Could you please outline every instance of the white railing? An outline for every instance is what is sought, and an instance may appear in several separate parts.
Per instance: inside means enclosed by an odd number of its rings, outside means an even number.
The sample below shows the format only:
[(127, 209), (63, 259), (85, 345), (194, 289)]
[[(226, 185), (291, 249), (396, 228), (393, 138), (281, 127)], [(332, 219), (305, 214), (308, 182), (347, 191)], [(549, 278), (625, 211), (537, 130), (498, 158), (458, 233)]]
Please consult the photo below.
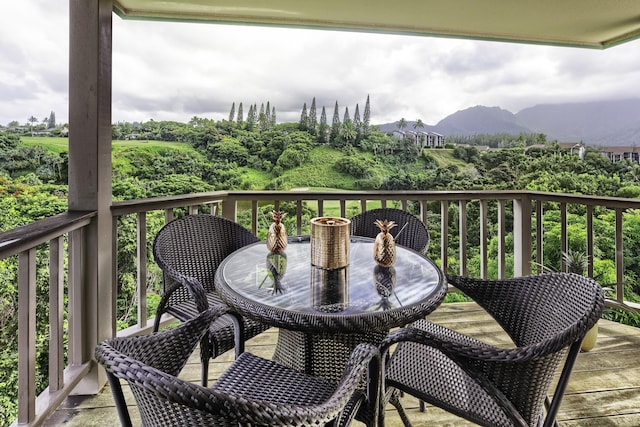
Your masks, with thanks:
[[(629, 209), (640, 209), (640, 201), (624, 199), (524, 191), (437, 191), (312, 192), (257, 191), (231, 191), (193, 194), (113, 203), (112, 212), (114, 227), (112, 249), (117, 252), (117, 221), (128, 214), (136, 216), (137, 324), (117, 333), (123, 335), (146, 333), (152, 328), (149, 321), (155, 314), (147, 311), (147, 272), (150, 256), (148, 249), (153, 236), (148, 235), (148, 213), (162, 211), (164, 224), (172, 219), (177, 211), (195, 213), (205, 210), (235, 220), (242, 217), (242, 224), (258, 235), (267, 225), (259, 207), (270, 204), (277, 210), (282, 203), (293, 202), (296, 209), (295, 230), (297, 234), (308, 234), (308, 222), (303, 213), (311, 210), (313, 216), (336, 215), (348, 217), (374, 206), (387, 206), (408, 209), (410, 205), (418, 208), (420, 218), (427, 224), (439, 224), (439, 255), (439, 263), (445, 272), (451, 269), (450, 261), (454, 258), (458, 265), (455, 274), (468, 274), (467, 248), (469, 240), (477, 241), (480, 258), (478, 275), (487, 277), (492, 262), (499, 278), (538, 272), (543, 264), (544, 230), (542, 221), (546, 208), (559, 211), (561, 230), (561, 250), (566, 251), (568, 243), (567, 211), (573, 204), (584, 210), (586, 251), (589, 258), (588, 275), (593, 275), (594, 232), (593, 227), (594, 209), (609, 209), (615, 212), (615, 260), (616, 272), (615, 295), (607, 299), (608, 306), (639, 313), (640, 305), (624, 300), (623, 219)], [(101, 322), (97, 313), (89, 312), (77, 295), (81, 295), (85, 269), (86, 231), (95, 221), (96, 212), (69, 212), (0, 234), (0, 260), (17, 255), (19, 262), (18, 286), (19, 310), (19, 405), (17, 424), (39, 425), (63, 401), (93, 366), (91, 343), (86, 339), (85, 325)], [(49, 243), (49, 290), (51, 335), (49, 345), (49, 387), (37, 397), (35, 390), (35, 358), (36, 348), (35, 323), (36, 251), (39, 245)], [(497, 258), (489, 259), (488, 239), (494, 236), (498, 239)], [(68, 294), (68, 329), (64, 327), (64, 292)], [(478, 211), (478, 223), (469, 223), (472, 216), (467, 213), (472, 209)], [(117, 265), (112, 268), (116, 290)], [(507, 242), (509, 235), (513, 235), (513, 245)], [(65, 363), (65, 336), (68, 344)], [(508, 265), (507, 259), (513, 259), (513, 265)]]

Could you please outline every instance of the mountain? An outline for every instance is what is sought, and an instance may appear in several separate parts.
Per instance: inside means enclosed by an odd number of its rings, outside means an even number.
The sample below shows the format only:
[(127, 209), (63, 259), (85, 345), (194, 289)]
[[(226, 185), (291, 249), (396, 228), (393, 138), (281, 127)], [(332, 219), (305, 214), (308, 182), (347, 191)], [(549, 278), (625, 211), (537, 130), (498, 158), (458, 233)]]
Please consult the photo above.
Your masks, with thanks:
[[(518, 134), (522, 132), (527, 133), (544, 133), (548, 140), (557, 140), (561, 142), (581, 142), (596, 146), (628, 146), (640, 143), (640, 99), (627, 99), (627, 100), (538, 105), (524, 109), (515, 114), (498, 107), (475, 106), (449, 115), (434, 126), (426, 125), (420, 130), (437, 132), (446, 136), (453, 135), (495, 134), (500, 133)], [(380, 129), (385, 132), (391, 132), (397, 128), (396, 123), (380, 124)], [(413, 130), (413, 122), (408, 122), (407, 129)]]
[[(527, 133), (531, 132), (530, 128), (519, 124), (516, 116), (510, 112), (497, 107), (492, 107), (476, 106), (453, 114), (440, 121), (437, 125), (438, 133), (445, 135), (466, 135), (494, 133), (507, 133), (512, 134)], [(495, 132), (496, 128), (500, 131)]]

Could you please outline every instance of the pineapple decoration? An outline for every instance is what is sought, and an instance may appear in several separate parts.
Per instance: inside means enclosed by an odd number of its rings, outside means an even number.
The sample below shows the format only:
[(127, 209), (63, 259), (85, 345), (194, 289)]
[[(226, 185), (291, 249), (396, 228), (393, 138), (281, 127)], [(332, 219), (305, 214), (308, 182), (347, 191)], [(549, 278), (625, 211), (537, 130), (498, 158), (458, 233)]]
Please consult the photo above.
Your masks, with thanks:
[(384, 267), (390, 267), (395, 263), (396, 257), (396, 251), (394, 239), (390, 232), (391, 229), (397, 225), (394, 221), (382, 220), (376, 220), (375, 225), (379, 227), (380, 233), (376, 236), (374, 244), (374, 259), (379, 266)]
[(266, 263), (267, 273), (259, 287), (261, 287), (268, 278), (273, 279), (273, 284), (272, 289), (274, 294), (282, 293), (284, 289), (282, 282), (283, 277), (286, 271), (287, 265), (287, 255), (284, 253), (278, 253), (270, 252), (266, 258)]
[(273, 253), (282, 253), (286, 249), (287, 243), (287, 235), (285, 227), (281, 222), (286, 213), (281, 211), (274, 211), (272, 213), (273, 223), (270, 225), (267, 237), (267, 249)]
[(393, 307), (389, 298), (393, 293), (396, 281), (396, 273), (394, 267), (382, 267), (376, 264), (373, 276), (376, 291), (381, 298), (378, 307), (385, 311)]

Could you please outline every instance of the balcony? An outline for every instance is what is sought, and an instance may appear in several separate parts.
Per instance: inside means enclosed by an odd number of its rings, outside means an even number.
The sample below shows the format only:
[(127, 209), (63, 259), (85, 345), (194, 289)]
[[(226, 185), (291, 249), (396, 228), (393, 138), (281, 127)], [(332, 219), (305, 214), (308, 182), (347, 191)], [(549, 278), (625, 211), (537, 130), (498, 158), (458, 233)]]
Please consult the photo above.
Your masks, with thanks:
[[(611, 211), (615, 220), (615, 234), (612, 239), (616, 279), (607, 295), (606, 307), (633, 313), (640, 313), (640, 305), (624, 299), (624, 241), (623, 224), (626, 214), (640, 207), (640, 200), (622, 199), (524, 191), (404, 192), (308, 192), (228, 191), (112, 203), (111, 209), (112, 233), (101, 244), (95, 232), (100, 216), (95, 212), (71, 211), (0, 234), (0, 260), (17, 255), (19, 262), (18, 276), (19, 320), (18, 418), (16, 424), (41, 425), (60, 406), (66, 407), (68, 396), (97, 394), (104, 384), (104, 374), (92, 359), (93, 349), (101, 339), (99, 331), (108, 330), (113, 335), (131, 335), (149, 333), (154, 315), (147, 308), (147, 278), (150, 243), (154, 236), (148, 229), (147, 218), (160, 215), (169, 222), (177, 212), (210, 212), (238, 221), (258, 235), (265, 227), (259, 206), (269, 204), (278, 209), (283, 202), (295, 205), (295, 234), (308, 234), (308, 217), (330, 214), (349, 217), (372, 204), (418, 210), (420, 218), (440, 237), (430, 245), (440, 251), (429, 254), (445, 271), (467, 275), (472, 271), (466, 255), (470, 247), (479, 250), (479, 266), (473, 266), (472, 273), (487, 278), (491, 270), (498, 277), (516, 276), (542, 271), (545, 242), (545, 214), (559, 219), (561, 250), (567, 251), (569, 213), (581, 212), (587, 255), (593, 260), (595, 235), (594, 212)], [(576, 376), (576, 396), (566, 399), (564, 411), (579, 412), (570, 417), (588, 417), (594, 406), (590, 399), (605, 395), (608, 403), (597, 416), (635, 416), (633, 424), (640, 422), (640, 415), (630, 402), (640, 389), (640, 368), (636, 350), (640, 337), (638, 329), (604, 321), (603, 354), (589, 353), (578, 358), (584, 372)], [(118, 234), (135, 232), (118, 229), (119, 219), (131, 215), (136, 218), (137, 323), (127, 329), (116, 330), (115, 317), (117, 280)], [(36, 250), (44, 246), (49, 254), (48, 278), (49, 284), (50, 326), (48, 388), (38, 396), (35, 392), (36, 316)], [(475, 316), (472, 311), (453, 320), (464, 323), (467, 333), (496, 335), (483, 327), (486, 321), (466, 323)], [(592, 364), (613, 380), (616, 391), (602, 390), (598, 381), (587, 378)], [(88, 285), (99, 270), (111, 272), (109, 289), (93, 288)], [(97, 266), (93, 254), (109, 255), (110, 265)], [(267, 347), (260, 351), (268, 352), (275, 340), (266, 334), (258, 339)], [(436, 310), (434, 316), (460, 309), (454, 305)], [(497, 248), (489, 248), (489, 238), (496, 236)], [(586, 273), (593, 276), (595, 266), (590, 262)], [(453, 321), (445, 314), (442, 322)], [(63, 316), (66, 307), (68, 320)]]
[[(15, 256), (19, 264), (15, 286), (18, 291), (18, 415), (13, 425), (41, 425), (59, 408), (78, 396), (98, 394), (105, 384), (105, 375), (92, 359), (95, 344), (110, 336), (148, 333), (151, 328), (147, 299), (148, 243), (147, 219), (159, 213), (168, 222), (176, 212), (208, 211), (239, 221), (256, 233), (261, 229), (258, 206), (262, 203), (294, 203), (296, 207), (296, 234), (307, 232), (303, 206), (319, 216), (333, 208), (342, 216), (367, 207), (367, 201), (419, 210), (422, 220), (439, 228), (438, 253), (430, 254), (444, 270), (488, 276), (506, 277), (541, 271), (545, 244), (543, 220), (551, 208), (561, 226), (560, 250), (567, 250), (569, 208), (577, 206), (583, 217), (587, 256), (594, 256), (594, 212), (604, 209), (614, 213), (615, 235), (610, 237), (615, 271), (607, 306), (638, 314), (640, 306), (624, 299), (624, 238), (623, 223), (626, 212), (640, 208), (640, 201), (532, 192), (359, 192), (348, 193), (222, 192), (113, 203), (111, 199), (112, 19), (114, 12), (125, 18), (191, 21), (195, 20), (249, 24), (323, 28), (470, 38), (604, 48), (638, 37), (637, 24), (628, 18), (638, 13), (626, 3), (611, 1), (598, 3), (598, 7), (587, 7), (575, 0), (570, 7), (496, 1), (487, 2), (473, 14), (460, 14), (457, 2), (410, 2), (400, 9), (395, 2), (379, 2), (363, 11), (336, 1), (318, 8), (312, 3), (283, 4), (273, 10), (251, 1), (236, 2), (228, 8), (211, 1), (176, 2), (125, 0), (97, 0), (89, 1), (70, 1), (69, 86), (69, 212), (0, 234), (0, 261)], [(601, 406), (607, 421), (594, 423), (640, 425), (635, 407), (640, 375), (636, 356), (625, 349), (638, 346), (636, 329), (626, 328), (606, 345), (614, 351), (593, 363), (617, 367), (611, 373), (621, 393), (601, 394), (588, 384), (565, 405), (573, 411)], [(135, 234), (137, 277), (137, 323), (127, 329), (116, 330), (117, 256), (124, 251), (116, 245), (118, 233)], [(50, 336), (45, 351), (49, 353), (48, 388), (36, 393), (36, 345), (37, 307), (36, 280), (44, 274), (49, 286), (49, 314)], [(471, 238), (478, 242), (479, 265), (469, 266), (467, 254)], [(136, 218), (136, 231), (118, 230), (119, 219), (131, 214)], [(48, 272), (36, 264), (38, 250), (49, 254)], [(477, 222), (468, 222), (470, 209), (479, 212)], [(497, 236), (497, 248), (489, 248), (488, 241), (491, 236)], [(594, 276), (594, 265), (590, 263), (586, 274)], [(468, 332), (482, 332), (474, 322)], [(589, 416), (579, 411), (572, 421)], [(578, 11), (585, 19), (575, 20)], [(591, 352), (580, 359), (593, 358)]]

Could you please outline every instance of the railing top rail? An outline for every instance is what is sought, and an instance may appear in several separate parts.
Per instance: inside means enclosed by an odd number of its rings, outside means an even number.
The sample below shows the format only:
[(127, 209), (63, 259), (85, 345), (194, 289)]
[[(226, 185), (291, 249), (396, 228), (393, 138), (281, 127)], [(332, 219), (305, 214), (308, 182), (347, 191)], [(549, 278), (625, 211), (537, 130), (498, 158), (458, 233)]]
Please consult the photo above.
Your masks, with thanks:
[(471, 200), (517, 200), (525, 198), (533, 200), (582, 204), (590, 206), (605, 206), (611, 208), (640, 209), (640, 200), (634, 199), (562, 193), (522, 190), (455, 190), (451, 191), (405, 190), (352, 191), (346, 190), (335, 191), (277, 190), (241, 191), (219, 191), (189, 194), (113, 202), (111, 210), (113, 216), (117, 216), (160, 209), (167, 209), (214, 202), (229, 199), (240, 201), (257, 199), (289, 201), (294, 200), (355, 200), (360, 199), (383, 200), (429, 200), (448, 201)]
[(249, 200), (258, 198), (265, 199), (294, 200), (313, 199), (336, 200), (364, 199), (381, 200), (407, 200), (422, 199), (445, 200), (485, 199), (520, 199), (530, 192), (524, 191), (503, 191), (481, 190), (447, 191), (413, 190), (393, 190), (359, 191), (348, 190), (332, 191), (312, 191), (300, 190), (280, 191), (274, 190), (268, 191), (229, 191), (228, 196), (233, 199), (240, 200)]
[(27, 249), (35, 247), (52, 239), (61, 236), (70, 231), (88, 225), (93, 217), (98, 213), (94, 211), (67, 211), (5, 232), (0, 234), (0, 260), (19, 253)]
[(640, 200), (638, 199), (624, 198), (594, 195), (583, 195), (577, 194), (559, 193), (532, 191), (527, 191), (531, 199), (537, 200), (561, 202), (581, 204), (593, 206), (605, 206), (611, 208), (640, 209)]
[(143, 212), (154, 210), (174, 208), (197, 204), (210, 203), (220, 200), (224, 200), (227, 197), (228, 191), (216, 191), (209, 192), (185, 194), (173, 196), (169, 196), (121, 201), (117, 201), (112, 203), (111, 211), (113, 216), (117, 216), (134, 213)]

